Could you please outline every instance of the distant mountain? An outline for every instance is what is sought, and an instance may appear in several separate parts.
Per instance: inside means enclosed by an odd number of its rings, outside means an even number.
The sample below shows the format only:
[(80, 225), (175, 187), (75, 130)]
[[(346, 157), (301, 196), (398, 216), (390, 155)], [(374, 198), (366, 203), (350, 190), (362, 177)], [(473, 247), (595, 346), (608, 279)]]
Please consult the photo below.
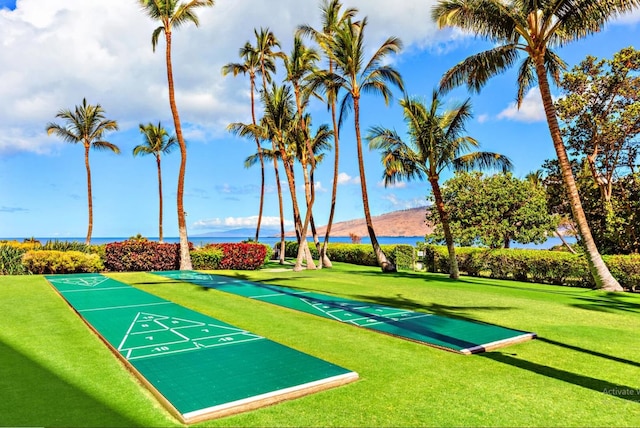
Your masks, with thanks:
[[(250, 228), (241, 228), (222, 231), (216, 231), (195, 235), (189, 235), (195, 237), (228, 238), (249, 238), (253, 239), (255, 236), (255, 227)], [(271, 228), (261, 228), (260, 233), (260, 237), (269, 236), (274, 236), (279, 235), (279, 229)]]
[[(403, 237), (424, 236), (431, 233), (433, 228), (428, 226), (425, 222), (426, 207), (418, 207), (418, 208), (396, 211), (372, 217), (372, 220), (376, 236), (394, 236)], [(364, 218), (334, 223), (331, 229), (331, 236), (336, 237), (347, 237), (352, 233), (360, 237), (367, 237), (368, 233)], [(327, 226), (323, 226), (318, 228), (319, 235), (324, 235)], [(286, 236), (294, 236), (295, 232), (288, 232)]]

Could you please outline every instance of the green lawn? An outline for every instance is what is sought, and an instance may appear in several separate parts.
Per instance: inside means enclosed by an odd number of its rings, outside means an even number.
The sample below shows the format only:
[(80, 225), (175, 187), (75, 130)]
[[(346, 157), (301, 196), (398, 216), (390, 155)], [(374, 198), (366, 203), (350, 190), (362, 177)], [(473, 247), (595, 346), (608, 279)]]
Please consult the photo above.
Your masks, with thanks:
[[(225, 272), (221, 273), (408, 309), (492, 323), (516, 329), (537, 332), (539, 339), (481, 355), (463, 356), (283, 308), (142, 273), (109, 274), (112, 277), (247, 330), (358, 372), (361, 380), (351, 384), (259, 410), (202, 424), (217, 426), (640, 426), (640, 295), (609, 294), (597, 291), (484, 279), (467, 278), (454, 282), (442, 275), (406, 272), (383, 276), (377, 269), (336, 263), (335, 269), (294, 273), (290, 271)], [(0, 276), (0, 426), (160, 426), (178, 424), (135, 379), (40, 276)]]

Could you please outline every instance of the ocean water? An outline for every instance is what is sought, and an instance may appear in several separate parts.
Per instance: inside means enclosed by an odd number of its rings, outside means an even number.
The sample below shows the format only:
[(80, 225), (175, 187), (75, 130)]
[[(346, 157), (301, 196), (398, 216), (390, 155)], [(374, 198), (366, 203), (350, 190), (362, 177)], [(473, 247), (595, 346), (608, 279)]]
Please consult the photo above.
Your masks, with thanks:
[[(213, 243), (235, 243), (245, 241), (248, 237), (190, 237), (188, 240), (198, 247)], [(419, 242), (424, 242), (424, 237), (420, 236), (408, 237), (395, 237), (382, 236), (377, 237), (380, 244), (403, 244), (415, 246)], [(551, 237), (542, 244), (524, 244), (512, 243), (511, 248), (548, 249), (563, 243), (556, 237)], [(79, 242), (84, 242), (86, 238), (76, 237), (35, 237), (43, 244), (48, 241)], [(128, 237), (93, 237), (91, 243), (97, 245), (125, 241)], [(260, 239), (261, 242), (272, 246), (281, 240), (276, 237), (265, 237)], [(351, 243), (350, 237), (332, 237), (329, 242), (338, 243)], [(165, 237), (163, 242), (170, 243), (179, 243), (179, 237)], [(0, 240), (15, 240), (21, 242), (26, 238), (23, 237), (19, 238), (0, 238)], [(366, 244), (370, 244), (370, 239), (367, 237), (363, 237), (361, 243)], [(575, 243), (575, 238), (566, 238), (567, 242), (571, 243)], [(157, 241), (159, 239), (149, 236), (149, 240)], [(293, 240), (293, 237), (288, 237), (287, 240)], [(312, 242), (310, 237), (308, 242)]]

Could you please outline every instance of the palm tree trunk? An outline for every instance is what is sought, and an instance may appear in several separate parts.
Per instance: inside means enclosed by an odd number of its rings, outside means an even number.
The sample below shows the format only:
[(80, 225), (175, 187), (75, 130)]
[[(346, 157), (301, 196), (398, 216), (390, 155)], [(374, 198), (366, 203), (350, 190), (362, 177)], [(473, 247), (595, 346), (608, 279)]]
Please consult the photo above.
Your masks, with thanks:
[(544, 53), (534, 58), (539, 85), (549, 129), (558, 160), (567, 194), (574, 218), (586, 249), (588, 265), (597, 287), (609, 291), (622, 291), (623, 289), (618, 282), (612, 275), (600, 255), (586, 219), (565, 147), (562, 140), (555, 110), (544, 65)]
[[(331, 268), (332, 266), (330, 259), (326, 255), (331, 230), (334, 217), (337, 195), (337, 186), (339, 170), (339, 129), (336, 117), (336, 105), (335, 98), (332, 96), (331, 103), (331, 111), (334, 139), (334, 149), (335, 149), (331, 203), (329, 217), (323, 243), (319, 253), (319, 260), (324, 267)], [(330, 58), (329, 63), (329, 72), (333, 74), (333, 62)]]
[(359, 97), (353, 97), (354, 111), (354, 120), (356, 137), (357, 153), (360, 178), (363, 203), (365, 219), (371, 243), (379, 265), (383, 272), (396, 272), (397, 268), (386, 256), (382, 250), (378, 242), (374, 231), (369, 206), (364, 165), (361, 139), (359, 113)]
[(428, 178), (433, 191), (436, 206), (442, 225), (449, 257), (449, 276), (453, 279), (459, 279), (459, 268), (455, 252), (455, 248), (449, 222), (448, 214), (446, 210), (437, 178)]
[[(259, 211), (255, 236), (255, 241), (258, 242), (261, 223), (263, 212), (264, 199), (265, 185), (265, 169), (262, 148), (259, 140), (256, 136), (255, 140), (257, 147), (258, 155), (260, 163), (261, 173), (261, 189), (259, 207)], [(252, 124), (256, 127), (255, 106), (255, 101), (254, 97), (255, 87), (255, 77), (253, 74), (250, 79), (251, 93), (251, 102)]]
[(88, 203), (88, 227), (87, 236), (85, 241), (86, 245), (90, 245), (92, 233), (93, 221), (92, 191), (91, 178), (91, 174), (89, 161), (89, 157), (90, 143), (85, 143), (85, 163), (87, 174)]
[(159, 243), (163, 243), (163, 205), (162, 184), (161, 163), (161, 159), (159, 153), (156, 157), (158, 174), (158, 179), (159, 201)]
[[(283, 202), (282, 191), (282, 187), (280, 182), (278, 165), (276, 156), (273, 156), (274, 170), (277, 189), (279, 206), (280, 226), (280, 242), (279, 263), (284, 265), (285, 261), (285, 239), (284, 216)], [(272, 141), (274, 154), (276, 149), (275, 145)]]
[(187, 156), (187, 151), (182, 132), (178, 111), (175, 100), (174, 82), (173, 78), (171, 56), (171, 31), (165, 30), (166, 40), (166, 57), (167, 73), (169, 93), (169, 100), (177, 137), (179, 143), (181, 158), (178, 180), (177, 195), (177, 213), (180, 248), (180, 270), (192, 270), (192, 265), (189, 250), (189, 244), (187, 235), (186, 218), (184, 207), (184, 185)]

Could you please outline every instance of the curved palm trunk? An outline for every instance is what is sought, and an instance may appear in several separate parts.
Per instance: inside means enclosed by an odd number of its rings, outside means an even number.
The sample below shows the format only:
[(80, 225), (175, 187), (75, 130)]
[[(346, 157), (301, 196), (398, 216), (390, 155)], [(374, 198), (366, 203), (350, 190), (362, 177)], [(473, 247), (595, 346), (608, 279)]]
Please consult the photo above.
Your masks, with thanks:
[[(258, 242), (261, 223), (263, 212), (264, 199), (265, 185), (265, 169), (262, 148), (259, 140), (256, 136), (255, 140), (257, 147), (258, 155), (260, 163), (261, 173), (261, 189), (259, 207), (259, 211), (256, 230), (255, 235), (255, 241)], [(250, 81), (251, 91), (251, 102), (252, 124), (256, 127), (255, 106), (255, 100), (254, 96), (255, 88), (255, 78), (252, 74)]]
[(450, 278), (455, 279), (459, 279), (459, 269), (457, 259), (455, 253), (455, 248), (449, 222), (448, 214), (446, 210), (437, 178), (428, 178), (434, 194), (435, 203), (442, 225), (449, 257), (449, 268)]
[(369, 207), (368, 196), (366, 184), (361, 138), (360, 130), (359, 111), (359, 97), (353, 97), (354, 111), (354, 117), (357, 151), (358, 162), (365, 219), (372, 246), (378, 262), (383, 272), (397, 272), (396, 266), (390, 261), (382, 250), (377, 240), (373, 226)]
[(191, 270), (192, 266), (189, 248), (184, 207), (184, 184), (187, 156), (187, 151), (183, 136), (178, 112), (175, 100), (174, 83), (173, 78), (171, 56), (171, 31), (165, 31), (166, 39), (166, 57), (167, 73), (169, 93), (169, 100), (177, 137), (179, 143), (181, 158), (178, 180), (177, 195), (177, 212), (179, 236), (180, 248), (180, 270)]
[[(302, 225), (301, 235), (304, 239), (305, 244), (307, 241), (307, 237), (306, 237), (309, 225), (312, 220), (312, 208), (314, 201), (314, 196), (312, 191), (311, 193), (311, 183), (309, 177), (309, 172), (305, 161), (302, 165), (303, 172), (303, 176), (305, 187), (305, 197), (307, 205), (307, 209), (304, 222)], [(298, 258), (301, 262), (302, 258), (306, 259), (307, 268), (312, 269), (317, 269), (310, 251), (307, 244), (303, 247), (299, 247)], [(317, 236), (314, 232), (314, 241), (317, 241)]]
[[(331, 104), (331, 111), (334, 134), (334, 146), (335, 151), (334, 158), (334, 170), (332, 188), (331, 204), (328, 222), (323, 243), (319, 252), (319, 258), (321, 265), (328, 268), (332, 268), (332, 264), (327, 255), (327, 249), (334, 216), (337, 197), (337, 185), (339, 170), (339, 134), (336, 116), (336, 104), (334, 99)], [(332, 65), (330, 62), (330, 71), (332, 71)]]
[[(283, 202), (282, 191), (282, 187), (280, 182), (278, 165), (276, 156), (273, 156), (273, 160), (275, 177), (277, 189), (278, 198), (279, 206), (280, 228), (280, 239), (279, 264), (285, 264), (285, 236), (284, 217)], [(275, 154), (276, 148), (275, 144), (272, 140), (272, 147)]]
[(85, 143), (85, 163), (87, 174), (88, 203), (88, 227), (87, 236), (85, 241), (86, 245), (90, 245), (92, 233), (93, 219), (92, 193), (91, 177), (91, 173), (89, 161), (89, 153), (90, 147), (89, 143)]
[(161, 163), (161, 159), (159, 153), (156, 157), (158, 174), (158, 179), (159, 201), (159, 243), (163, 243), (163, 203), (162, 184)]
[(622, 287), (612, 275), (601, 257), (591, 233), (581, 202), (566, 150), (561, 137), (555, 109), (551, 95), (543, 60), (543, 53), (539, 56), (534, 58), (537, 76), (546, 116), (554, 147), (555, 148), (573, 215), (586, 249), (588, 265), (597, 287), (609, 291), (623, 291)]

